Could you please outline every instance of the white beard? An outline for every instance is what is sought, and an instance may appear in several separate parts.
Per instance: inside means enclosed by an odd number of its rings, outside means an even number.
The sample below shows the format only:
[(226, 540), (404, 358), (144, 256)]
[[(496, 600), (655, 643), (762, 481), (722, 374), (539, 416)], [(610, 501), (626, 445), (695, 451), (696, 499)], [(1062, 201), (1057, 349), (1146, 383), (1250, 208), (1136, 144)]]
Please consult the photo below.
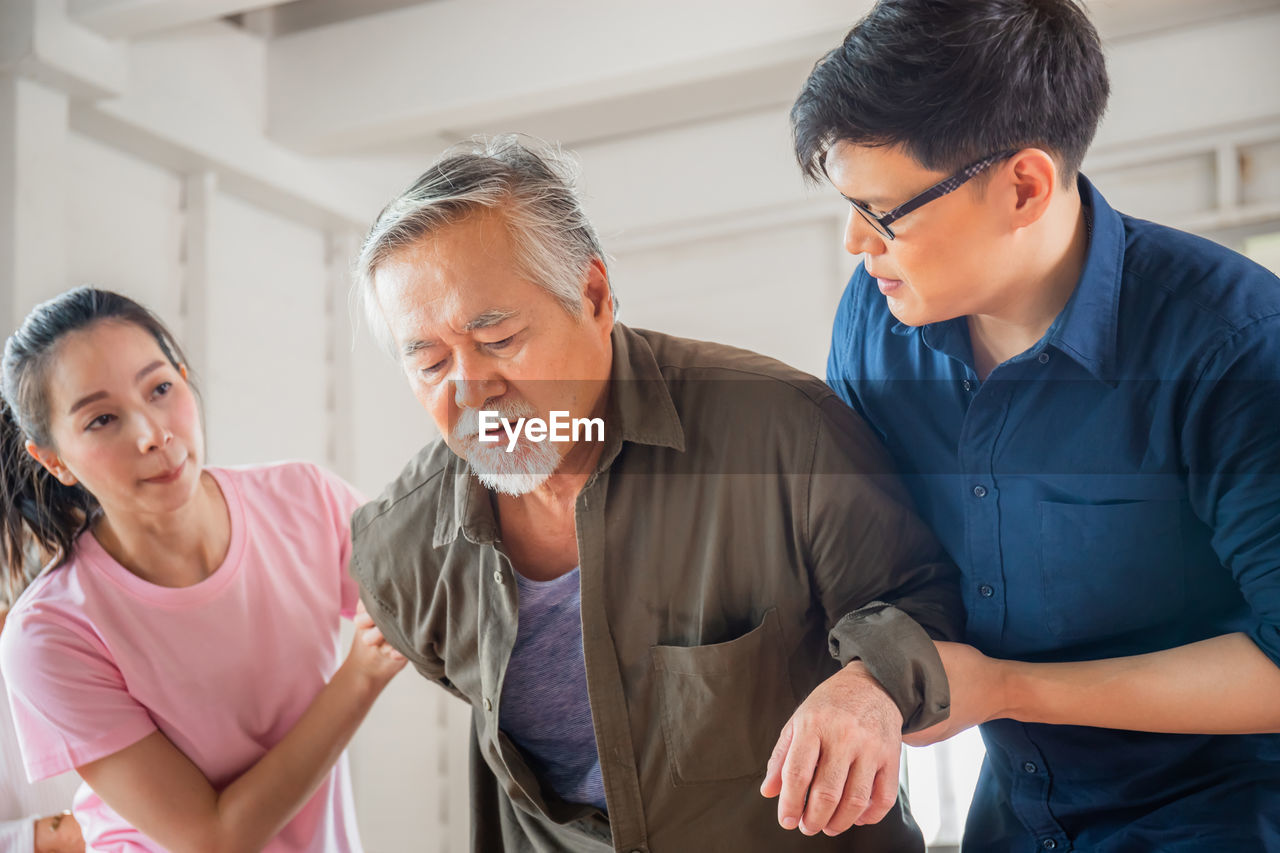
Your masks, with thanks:
[[(453, 429), (454, 446), (466, 449), (463, 455), (483, 486), (494, 491), (516, 497), (528, 494), (543, 484), (561, 463), (561, 455), (550, 441), (534, 442), (528, 440), (522, 435), (513, 451), (508, 452), (506, 432), (499, 429), (500, 441), (482, 444), (479, 440), (479, 409), (463, 409)], [(501, 418), (514, 424), (520, 417), (536, 417), (537, 411), (525, 401), (487, 407), (498, 412)]]

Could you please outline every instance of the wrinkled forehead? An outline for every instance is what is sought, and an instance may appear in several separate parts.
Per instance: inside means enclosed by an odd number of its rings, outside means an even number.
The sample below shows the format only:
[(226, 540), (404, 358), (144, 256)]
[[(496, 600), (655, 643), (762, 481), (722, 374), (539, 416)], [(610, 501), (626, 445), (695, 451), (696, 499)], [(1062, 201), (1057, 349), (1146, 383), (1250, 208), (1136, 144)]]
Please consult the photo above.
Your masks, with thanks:
[(373, 278), (374, 290), (380, 308), (398, 349), (415, 340), (450, 334), (465, 335), (541, 309), (549, 295), (526, 279), (507, 240), (482, 227), (431, 235), (394, 254), (376, 268)]

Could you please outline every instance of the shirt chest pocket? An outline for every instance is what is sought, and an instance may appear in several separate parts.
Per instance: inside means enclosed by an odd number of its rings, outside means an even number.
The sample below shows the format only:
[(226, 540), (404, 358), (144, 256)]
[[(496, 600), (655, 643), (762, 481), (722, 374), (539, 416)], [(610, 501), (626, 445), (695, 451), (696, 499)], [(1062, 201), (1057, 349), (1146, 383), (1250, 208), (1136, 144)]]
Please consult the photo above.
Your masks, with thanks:
[(1088, 641), (1104, 639), (1175, 619), (1186, 604), (1186, 576), (1180, 500), (1155, 500), (1086, 505), (1040, 502), (1040, 566), (1046, 627), (1054, 636), (1067, 641)]
[(763, 775), (770, 753), (796, 704), (787, 667), (777, 610), (770, 607), (757, 627), (731, 641), (694, 647), (652, 646), (651, 656), (658, 693), (662, 727), (674, 784), (689, 785)]

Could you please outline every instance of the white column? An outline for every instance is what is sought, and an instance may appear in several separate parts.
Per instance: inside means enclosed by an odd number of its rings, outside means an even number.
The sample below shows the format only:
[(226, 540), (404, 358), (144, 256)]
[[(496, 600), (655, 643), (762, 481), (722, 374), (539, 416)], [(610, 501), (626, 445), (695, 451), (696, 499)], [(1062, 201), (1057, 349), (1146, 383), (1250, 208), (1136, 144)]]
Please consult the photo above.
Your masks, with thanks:
[(207, 296), (210, 285), (210, 258), (212, 254), (212, 232), (215, 216), (214, 209), (218, 183), (216, 174), (209, 172), (199, 172), (186, 176), (183, 185), (182, 205), (184, 220), (184, 231), (182, 248), (183, 274), (180, 288), (181, 343), (193, 370), (198, 374), (208, 369), (207, 350), (208, 325), (207, 314)]
[(34, 305), (68, 287), (65, 238), (68, 191), (75, 189), (66, 185), (68, 114), (68, 96), (11, 74), (0, 74), (0, 329), (6, 337)]
[(360, 242), (359, 236), (351, 231), (330, 231), (325, 240), (327, 281), (326, 286), (326, 365), (327, 369), (326, 418), (326, 464), (348, 479), (354, 478), (356, 421), (354, 415), (354, 326), (351, 314), (351, 266)]

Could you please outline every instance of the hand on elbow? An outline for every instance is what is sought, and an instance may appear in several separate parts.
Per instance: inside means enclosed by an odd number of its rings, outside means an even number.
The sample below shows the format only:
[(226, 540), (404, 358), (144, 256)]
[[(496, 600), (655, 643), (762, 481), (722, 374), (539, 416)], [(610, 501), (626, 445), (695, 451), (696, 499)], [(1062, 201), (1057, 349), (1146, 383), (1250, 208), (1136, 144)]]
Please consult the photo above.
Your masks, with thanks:
[(963, 643), (935, 642), (946, 672), (950, 694), (950, 712), (948, 720), (905, 736), (901, 739), (910, 746), (924, 746), (942, 741), (983, 722), (1008, 716), (1010, 687), (1004, 662), (987, 657), (975, 648)]

